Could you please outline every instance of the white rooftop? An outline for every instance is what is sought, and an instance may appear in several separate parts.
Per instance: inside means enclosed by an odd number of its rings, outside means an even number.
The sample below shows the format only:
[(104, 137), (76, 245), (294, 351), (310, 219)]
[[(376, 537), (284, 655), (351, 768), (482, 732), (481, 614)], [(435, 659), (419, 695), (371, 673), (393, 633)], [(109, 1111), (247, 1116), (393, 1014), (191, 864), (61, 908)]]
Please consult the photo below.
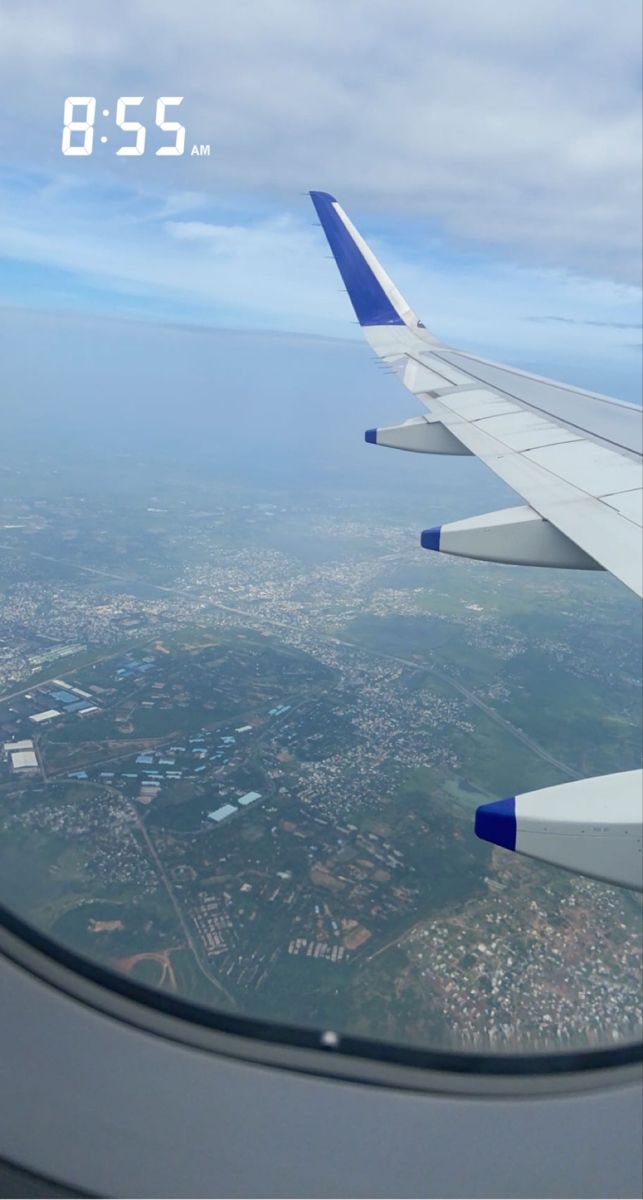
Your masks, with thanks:
[(208, 818), (217, 822), (221, 821), (235, 812), (238, 811), (236, 807), (230, 804), (226, 804), (215, 811), (208, 813)]
[(37, 768), (38, 764), (35, 752), (32, 750), (20, 750), (11, 752), (11, 765), (14, 770)]
[(261, 794), (256, 792), (249, 792), (238, 799), (237, 804), (244, 806), (249, 805), (261, 797)]
[(14, 742), (4, 742), (4, 751), (8, 752), (33, 749), (33, 741), (30, 739), (26, 739)]
[(61, 714), (58, 710), (50, 709), (30, 716), (30, 720), (37, 722), (42, 722), (53, 718)]

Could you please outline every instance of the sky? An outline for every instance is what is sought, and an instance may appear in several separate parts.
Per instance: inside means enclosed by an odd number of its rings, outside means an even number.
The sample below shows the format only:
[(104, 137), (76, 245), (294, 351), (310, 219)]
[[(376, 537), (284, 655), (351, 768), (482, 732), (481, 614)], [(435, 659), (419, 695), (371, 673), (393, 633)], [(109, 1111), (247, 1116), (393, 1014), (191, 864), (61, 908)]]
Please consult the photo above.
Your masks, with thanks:
[[(93, 381), (90, 361), (80, 371), (76, 351), (90, 316), (110, 327), (110, 346), (130, 322), (154, 326), (157, 342), (189, 364), (191, 341), (168, 340), (170, 328), (245, 331), (244, 357), (266, 354), (265, 331), (278, 332), (270, 367), (277, 383), (293, 371), (291, 334), (329, 339), (323, 389), (345, 389), (345, 356), (332, 348), (360, 335), (306, 193), (312, 188), (335, 193), (426, 325), (450, 343), (633, 401), (641, 394), (641, 10), (638, 1), (462, 0), (347, 0), (239, 0), (235, 2), (132, 0), (126, 5), (0, 0), (0, 295), (14, 404), (21, 362), (47, 340), (57, 317), (59, 336), (50, 347), (47, 393), (58, 406), (66, 401), (56, 382), (78, 366), (75, 385), (80, 395)], [(68, 95), (97, 97), (96, 136), (91, 157), (64, 157), (61, 152), (63, 102)], [(155, 155), (161, 136), (153, 123), (159, 95), (185, 97), (176, 115), (186, 126), (186, 154), (176, 158)], [(150, 130), (142, 157), (116, 156), (116, 148), (133, 137), (114, 126), (116, 99), (123, 95), (144, 97), (138, 115)], [(321, 403), (316, 371), (301, 368), (301, 385)], [(102, 377), (118, 382), (113, 350)], [(192, 145), (210, 144), (210, 156), (190, 155)], [(365, 352), (362, 388), (371, 380)], [(231, 341), (228, 377), (237, 354)]]

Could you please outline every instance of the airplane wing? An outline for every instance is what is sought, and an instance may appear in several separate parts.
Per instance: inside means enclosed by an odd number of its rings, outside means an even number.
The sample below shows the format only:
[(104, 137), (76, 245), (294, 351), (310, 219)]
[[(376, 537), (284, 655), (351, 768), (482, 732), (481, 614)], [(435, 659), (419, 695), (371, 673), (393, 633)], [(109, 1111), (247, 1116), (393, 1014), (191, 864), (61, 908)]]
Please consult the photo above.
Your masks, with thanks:
[[(372, 349), (428, 411), (398, 425), (365, 431), (366, 441), (412, 452), (477, 456), (525, 500), (526, 504), (423, 530), (420, 543), (429, 550), (506, 563), (609, 571), (639, 597), (643, 596), (643, 411), (636, 406), (482, 359), (441, 342), (419, 320), (334, 197), (314, 190), (310, 195), (363, 332)], [(576, 782), (479, 807), (476, 819), (477, 835), (502, 846), (602, 879), (643, 890), (642, 812), (643, 773), (639, 771)]]

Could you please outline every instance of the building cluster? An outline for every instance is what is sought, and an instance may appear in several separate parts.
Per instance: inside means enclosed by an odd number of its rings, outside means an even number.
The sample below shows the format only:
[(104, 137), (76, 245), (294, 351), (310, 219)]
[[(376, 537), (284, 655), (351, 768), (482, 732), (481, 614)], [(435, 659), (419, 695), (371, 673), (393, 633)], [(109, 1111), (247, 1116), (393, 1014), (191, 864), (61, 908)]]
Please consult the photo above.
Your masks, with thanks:
[(528, 864), (507, 867), (496, 853), (494, 877), (486, 880), (488, 892), (470, 901), (457, 912), (436, 916), (417, 927), (404, 942), (410, 965), (400, 989), (415, 993), (415, 1003), (439, 1015), (445, 1027), (441, 1035), (455, 1048), (520, 1052), (607, 1045), (640, 1035), (642, 970), (640, 937), (630, 895), (580, 877), (551, 877), (547, 884), (536, 878), (545, 872)]
[[(0, 733), (7, 735), (19, 735), (30, 731), (34, 726), (39, 730), (46, 725), (68, 716), (80, 721), (99, 711), (100, 706), (95, 697), (75, 684), (69, 683), (62, 679), (55, 679), (47, 683), (8, 697), (0, 702)], [(35, 749), (31, 746), (25, 749)]]

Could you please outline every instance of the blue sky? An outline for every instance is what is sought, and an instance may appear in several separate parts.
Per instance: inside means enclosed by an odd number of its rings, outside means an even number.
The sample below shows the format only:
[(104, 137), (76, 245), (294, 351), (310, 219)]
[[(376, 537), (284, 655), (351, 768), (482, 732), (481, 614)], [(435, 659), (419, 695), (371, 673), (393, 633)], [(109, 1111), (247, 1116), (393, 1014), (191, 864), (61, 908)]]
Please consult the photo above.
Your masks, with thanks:
[[(634, 400), (641, 386), (639, 3), (526, 2), (410, 1), (402, 7), (374, 0), (334, 7), (311, 0), (250, 0), (236, 6), (139, 0), (110, 12), (68, 0), (54, 6), (27, 0), (0, 10), (0, 65), (4, 94), (0, 127), (0, 303), (7, 309), (102, 315), (130, 320), (357, 338), (358, 331), (305, 192), (313, 186), (336, 193), (413, 306), (439, 335), (459, 345)], [(185, 95), (181, 111), (191, 141), (211, 142), (211, 158), (157, 158), (151, 151), (139, 159), (115, 157), (114, 101), (121, 94), (145, 95), (140, 118), (152, 125), (156, 95)], [(69, 94), (94, 94), (113, 116), (97, 123), (111, 138), (89, 158), (64, 158), (59, 151), (63, 100)]]

